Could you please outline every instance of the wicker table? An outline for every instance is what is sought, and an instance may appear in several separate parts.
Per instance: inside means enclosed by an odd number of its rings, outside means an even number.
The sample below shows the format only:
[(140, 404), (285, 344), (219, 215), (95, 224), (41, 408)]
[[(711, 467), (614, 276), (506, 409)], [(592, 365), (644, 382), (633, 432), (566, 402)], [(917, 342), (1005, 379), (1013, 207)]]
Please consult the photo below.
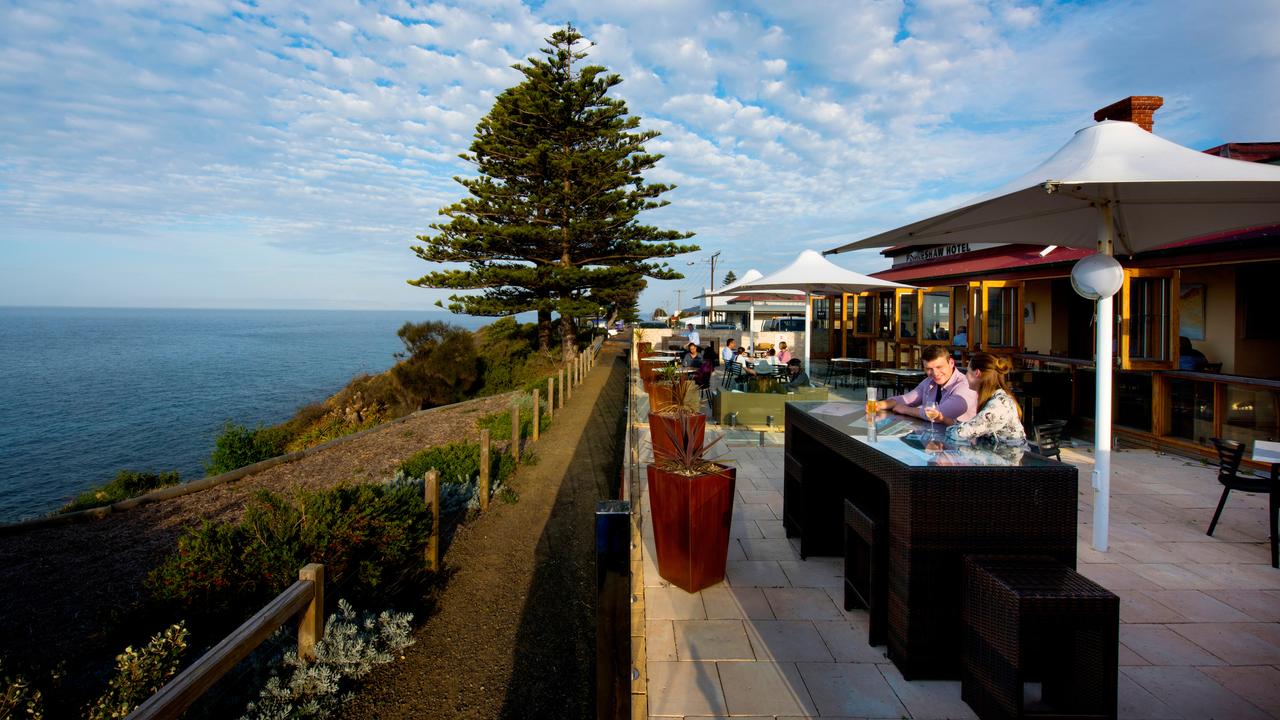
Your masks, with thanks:
[(883, 412), (870, 424), (861, 403), (787, 403), (783, 522), (788, 535), (800, 537), (801, 555), (839, 555), (843, 552), (844, 500), (852, 501), (866, 516), (888, 527), (888, 647), (890, 657), (907, 678), (958, 677), (961, 641), (962, 557), (967, 554), (1042, 553), (1074, 569), (1076, 556), (1077, 468), (1021, 452), (1001, 452), (969, 446), (946, 447), (942, 452), (929, 451), (919, 434), (928, 430), (928, 422)]

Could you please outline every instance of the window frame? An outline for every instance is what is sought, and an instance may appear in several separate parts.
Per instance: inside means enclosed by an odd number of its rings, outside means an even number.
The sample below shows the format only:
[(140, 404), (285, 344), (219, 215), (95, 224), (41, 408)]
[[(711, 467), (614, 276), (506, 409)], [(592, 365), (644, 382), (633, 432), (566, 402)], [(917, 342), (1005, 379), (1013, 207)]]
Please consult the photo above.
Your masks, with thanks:
[[(1180, 271), (1176, 269), (1134, 268), (1125, 268), (1119, 308), (1119, 354), (1122, 370), (1169, 370), (1178, 368), (1180, 351), (1179, 340), (1179, 303), (1175, 301), (1180, 292)], [(1134, 344), (1131, 339), (1132, 301), (1132, 289), (1131, 282), (1134, 278), (1143, 279), (1159, 278), (1168, 280), (1166, 299), (1168, 305), (1165, 315), (1166, 321), (1165, 338), (1169, 351), (1167, 360), (1154, 360), (1146, 358), (1133, 359), (1130, 353)]]
[[(917, 289), (895, 289), (894, 294), (894, 338), (897, 343), (910, 345), (917, 344), (920, 334), (919, 300)], [(903, 337), (901, 333), (902, 327), (902, 308), (904, 302), (916, 307), (915, 325), (915, 337)]]
[[(955, 295), (953, 286), (933, 286), (919, 288), (917, 292), (918, 297), (917, 314), (917, 336), (921, 345), (944, 345), (950, 347), (956, 326), (954, 305)], [(924, 319), (923, 310), (925, 296), (931, 294), (944, 294), (948, 296), (948, 318), (949, 326), (948, 331), (949, 338), (941, 340), (926, 339), (923, 330)]]
[[(1011, 354), (1023, 352), (1025, 340), (1023, 316), (1023, 304), (1025, 300), (1025, 285), (1023, 281), (982, 281), (978, 283), (970, 283), (971, 291), (977, 284), (981, 299), (982, 318), (978, 325), (981, 335), (981, 350), (993, 354)], [(1013, 330), (1016, 336), (1013, 344), (992, 347), (987, 334), (988, 324), (985, 320), (990, 316), (989, 290), (1014, 288), (1017, 292), (1017, 300), (1013, 315)], [(975, 335), (971, 333), (969, 337), (971, 343)], [(975, 314), (971, 312), (971, 323)]]

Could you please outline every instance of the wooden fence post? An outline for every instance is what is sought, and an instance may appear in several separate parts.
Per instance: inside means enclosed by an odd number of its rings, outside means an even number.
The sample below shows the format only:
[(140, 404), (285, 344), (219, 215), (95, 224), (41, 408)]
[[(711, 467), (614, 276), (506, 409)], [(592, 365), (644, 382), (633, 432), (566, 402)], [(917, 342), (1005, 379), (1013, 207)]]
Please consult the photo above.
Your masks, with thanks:
[(489, 429), (481, 429), (480, 440), (480, 471), (479, 479), (480, 509), (487, 512), (489, 497), (490, 451), (489, 444)]
[(575, 382), (573, 376), (573, 366), (571, 362), (566, 365), (565, 371), (566, 375), (566, 393), (567, 399), (571, 400), (572, 398)]
[(298, 657), (312, 662), (316, 657), (315, 646), (324, 637), (324, 568), (322, 564), (313, 563), (305, 566), (299, 571), (299, 580), (312, 581), (314, 589), (311, 601), (306, 607), (299, 622), (298, 633)]
[(533, 417), (532, 430), (532, 441), (536, 443), (539, 439), (540, 433), (540, 409), (539, 407), (540, 393), (539, 389), (534, 388), (532, 392), (532, 413)]
[(550, 419), (554, 417), (555, 400), (555, 396), (554, 392), (555, 388), (555, 380), (554, 376), (548, 377), (547, 402), (547, 413)]
[(521, 429), (520, 404), (518, 396), (513, 402), (511, 408), (512, 423), (511, 426), (511, 453), (514, 460), (518, 464), (520, 459)]
[(427, 541), (425, 556), (425, 563), (428, 571), (438, 571), (440, 567), (439, 556), (440, 514), (440, 495), (439, 474), (438, 470), (432, 469), (427, 472), (424, 478), (424, 499), (431, 511), (432, 523), (431, 531)]

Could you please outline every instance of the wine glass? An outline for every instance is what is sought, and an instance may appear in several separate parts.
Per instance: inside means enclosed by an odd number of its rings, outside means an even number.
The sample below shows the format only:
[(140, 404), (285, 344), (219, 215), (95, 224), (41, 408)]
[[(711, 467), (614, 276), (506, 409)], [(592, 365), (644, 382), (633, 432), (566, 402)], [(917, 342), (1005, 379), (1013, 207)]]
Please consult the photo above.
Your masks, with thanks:
[(927, 399), (924, 403), (924, 410), (925, 416), (930, 420), (930, 435), (934, 434), (935, 428), (935, 422), (941, 415), (937, 408), (937, 401), (932, 399)]

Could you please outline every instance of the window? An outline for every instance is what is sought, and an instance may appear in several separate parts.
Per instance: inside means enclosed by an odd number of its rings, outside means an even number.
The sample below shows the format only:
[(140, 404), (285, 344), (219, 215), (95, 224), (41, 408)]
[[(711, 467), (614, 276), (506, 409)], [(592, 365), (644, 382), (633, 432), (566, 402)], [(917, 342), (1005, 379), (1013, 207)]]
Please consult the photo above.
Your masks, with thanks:
[(1131, 283), (1130, 308), (1130, 357), (1134, 359), (1153, 360), (1167, 360), (1169, 356), (1168, 328), (1169, 320), (1169, 280), (1165, 278), (1134, 278)]
[(1126, 269), (1122, 296), (1119, 309), (1120, 325), (1118, 348), (1123, 369), (1168, 369), (1173, 367), (1176, 360), (1176, 340), (1175, 329), (1178, 325), (1174, 300), (1178, 295), (1178, 271), (1166, 270)]
[(894, 320), (896, 316), (894, 295), (892, 292), (879, 294), (878, 333), (881, 338), (890, 339), (894, 338)]
[(899, 291), (897, 295), (898, 307), (898, 339), (914, 342), (918, 337), (917, 308), (917, 299), (914, 291)]
[(971, 316), (968, 288), (964, 286), (954, 287), (954, 317), (952, 337), (952, 345), (968, 348), (970, 340), (970, 334), (969, 329)]
[(950, 343), (953, 332), (951, 309), (952, 295), (950, 288), (930, 288), (921, 294), (921, 342), (933, 342)]
[(855, 298), (854, 306), (855, 310), (854, 329), (856, 335), (869, 335), (873, 334), (872, 299), (869, 295), (861, 295)]
[(1021, 284), (984, 283), (984, 308), (985, 326), (984, 349), (1020, 349), (1021, 337), (1022, 308), (1020, 300), (1021, 292)]

